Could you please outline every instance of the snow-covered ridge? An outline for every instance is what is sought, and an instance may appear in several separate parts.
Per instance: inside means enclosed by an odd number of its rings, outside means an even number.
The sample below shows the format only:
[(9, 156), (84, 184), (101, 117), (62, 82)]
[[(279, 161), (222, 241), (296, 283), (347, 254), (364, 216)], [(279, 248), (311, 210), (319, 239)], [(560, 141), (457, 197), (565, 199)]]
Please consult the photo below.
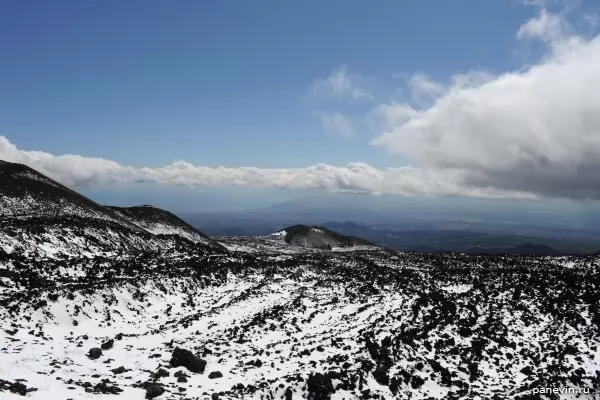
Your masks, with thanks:
[(193, 242), (208, 245), (219, 246), (208, 237), (170, 212), (153, 207), (149, 205), (132, 207), (107, 207), (112, 211), (134, 224), (147, 231), (155, 235), (176, 235)]
[(36, 254), (41, 257), (56, 257), (64, 254), (111, 255), (119, 252), (136, 250), (143, 251), (164, 251), (182, 243), (177, 244), (178, 238), (204, 246), (223, 249), (220, 245), (174, 215), (166, 211), (151, 207), (136, 207), (126, 208), (102, 206), (24, 165), (0, 162), (0, 222), (8, 229), (0, 230), (0, 250), (10, 253), (16, 250), (28, 254)]

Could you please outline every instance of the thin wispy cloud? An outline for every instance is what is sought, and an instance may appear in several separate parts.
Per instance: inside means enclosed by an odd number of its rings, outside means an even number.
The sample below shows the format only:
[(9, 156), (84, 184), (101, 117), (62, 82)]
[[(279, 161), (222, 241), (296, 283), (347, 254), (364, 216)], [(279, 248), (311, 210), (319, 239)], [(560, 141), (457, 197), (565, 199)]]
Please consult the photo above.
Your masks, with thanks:
[(541, 9), (538, 16), (528, 21), (520, 27), (516, 34), (519, 39), (540, 39), (544, 41), (551, 42), (558, 41), (564, 38), (569, 30), (568, 24), (564, 18), (559, 15), (550, 13), (545, 9)]
[(354, 99), (355, 100), (376, 100), (375, 95), (371, 93), (369, 81), (369, 78), (357, 73), (350, 73), (346, 65), (342, 65), (325, 78), (320, 79), (316, 79), (308, 89), (308, 95), (313, 97), (322, 98), (333, 97)]
[(328, 113), (321, 116), (321, 120), (324, 130), (325, 130), (334, 134), (347, 137), (353, 135), (354, 131), (352, 123), (347, 117), (340, 113)]

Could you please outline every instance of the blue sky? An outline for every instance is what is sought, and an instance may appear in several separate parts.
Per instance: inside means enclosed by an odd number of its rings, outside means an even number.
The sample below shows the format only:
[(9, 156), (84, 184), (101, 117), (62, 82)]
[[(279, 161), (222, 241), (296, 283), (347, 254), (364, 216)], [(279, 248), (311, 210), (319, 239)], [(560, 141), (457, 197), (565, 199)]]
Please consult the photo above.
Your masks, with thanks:
[[(368, 147), (371, 132), (361, 132), (349, 141), (324, 132), (315, 110), (337, 108), (304, 96), (314, 79), (323, 78), (342, 65), (361, 74), (391, 81), (393, 74), (426, 71), (432, 78), (443, 78), (478, 65), (502, 71), (519, 65), (512, 52), (517, 27), (535, 11), (511, 1), (499, 2), (464, 1), (458, 3), (439, 1), (380, 1), (375, 7), (360, 1), (311, 1), (293, 2), (271, 1), (181, 1), (176, 4), (162, 1), (108, 1), (97, 2), (63, 1), (44, 2), (16, 1), (3, 2), (0, 18), (0, 44), (3, 56), (0, 71), (2, 93), (0, 131), (22, 149), (42, 149), (54, 154), (72, 153), (114, 160), (127, 165), (160, 166), (181, 159), (195, 164), (219, 166), (302, 167), (322, 162), (337, 165), (359, 160), (380, 167), (393, 162), (381, 150)], [(365, 108), (374, 105), (367, 102), (357, 105)]]
[[(434, 0), (404, 1), (232, 1), (55, 1), (49, 2), (13, 0), (0, 4), (0, 134), (21, 152), (41, 151), (56, 156), (67, 154), (108, 160), (121, 166), (161, 168), (179, 160), (199, 167), (254, 167), (268, 170), (305, 168), (321, 164), (342, 168), (354, 161), (378, 170), (425, 164), (440, 169), (458, 163), (464, 169), (465, 160), (430, 160), (431, 150), (413, 149), (412, 140), (401, 136), (406, 128), (402, 108), (403, 104), (418, 112), (431, 110), (451, 92), (453, 78), (460, 74), (485, 73), (484, 81), (500, 81), (505, 72), (515, 73), (536, 65), (545, 65), (543, 60), (561, 44), (573, 37), (595, 39), (597, 5), (591, 1), (496, 1), (464, 0), (455, 2)], [(496, 193), (513, 192), (525, 197), (527, 185), (487, 182), (468, 193), (488, 192), (491, 184)], [(402, 187), (401, 193), (412, 190), (445, 195), (435, 176), (435, 190), (429, 181), (426, 190)], [(42, 165), (29, 154), (29, 163), (59, 177), (58, 166)], [(87, 175), (70, 183), (86, 187), (86, 183), (112, 181)], [(391, 110), (392, 128), (382, 122), (381, 109)], [(355, 187), (336, 175), (336, 187)], [(477, 186), (473, 177), (460, 180), (471, 187)], [(484, 83), (468, 83), (480, 92)], [(531, 194), (547, 196), (546, 187)], [(484, 127), (479, 117), (465, 116)], [(554, 160), (554, 152), (542, 155)], [(312, 183), (319, 188), (330, 183)]]

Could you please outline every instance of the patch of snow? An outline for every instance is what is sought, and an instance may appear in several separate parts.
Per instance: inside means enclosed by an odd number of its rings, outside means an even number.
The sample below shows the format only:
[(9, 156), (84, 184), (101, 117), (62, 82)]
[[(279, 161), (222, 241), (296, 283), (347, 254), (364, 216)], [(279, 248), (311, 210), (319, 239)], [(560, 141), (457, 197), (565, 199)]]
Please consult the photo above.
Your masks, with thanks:
[(460, 284), (456, 285), (450, 285), (442, 287), (440, 288), (443, 290), (452, 293), (456, 293), (460, 294), (461, 293), (465, 293), (471, 290), (472, 286), (472, 285), (463, 284)]

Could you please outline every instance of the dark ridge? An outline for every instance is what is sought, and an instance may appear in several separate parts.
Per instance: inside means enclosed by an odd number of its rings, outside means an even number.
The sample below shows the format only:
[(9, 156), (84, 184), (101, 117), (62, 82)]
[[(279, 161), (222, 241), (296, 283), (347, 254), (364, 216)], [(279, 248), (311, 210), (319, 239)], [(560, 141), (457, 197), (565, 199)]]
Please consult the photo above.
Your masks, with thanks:
[[(60, 215), (64, 209), (65, 203), (79, 206), (83, 209), (87, 209), (92, 210), (98, 213), (110, 215), (112, 218), (119, 219), (116, 215), (101, 205), (85, 197), (73, 190), (42, 174), (30, 167), (22, 164), (8, 162), (0, 160), (0, 194), (10, 198), (23, 199), (30, 197), (37, 202), (43, 202), (47, 209), (37, 209), (37, 213), (43, 213), (47, 216)], [(0, 210), (0, 215), (4, 215), (7, 210)]]

